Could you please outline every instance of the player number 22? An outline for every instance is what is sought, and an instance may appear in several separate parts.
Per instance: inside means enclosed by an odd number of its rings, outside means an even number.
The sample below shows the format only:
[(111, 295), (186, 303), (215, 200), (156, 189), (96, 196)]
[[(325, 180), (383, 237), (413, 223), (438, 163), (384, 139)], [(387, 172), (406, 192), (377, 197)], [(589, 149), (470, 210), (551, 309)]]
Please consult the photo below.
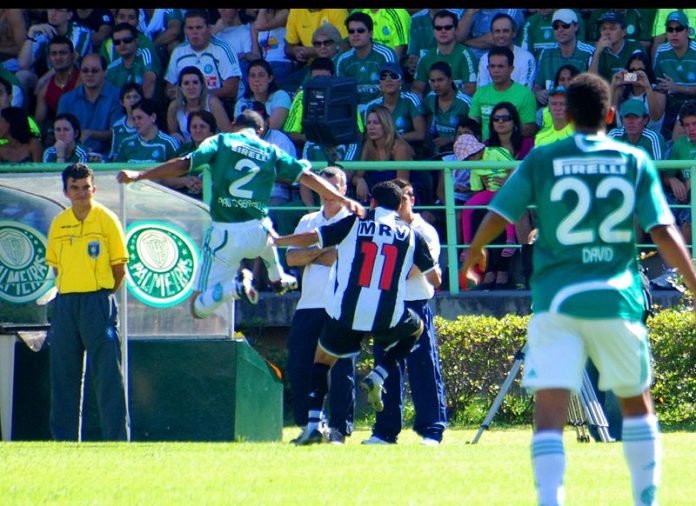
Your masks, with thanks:
[[(551, 189), (550, 199), (555, 202), (562, 200), (565, 193), (569, 191), (574, 192), (577, 196), (578, 201), (574, 209), (561, 221), (556, 232), (556, 238), (563, 245), (574, 245), (595, 242), (595, 230), (591, 228), (579, 228), (579, 224), (588, 214), (592, 206), (592, 196), (590, 187), (583, 180), (573, 177), (559, 179)], [(619, 191), (622, 196), (621, 205), (604, 217), (598, 228), (598, 233), (601, 240), (607, 243), (619, 243), (631, 241), (632, 233), (630, 227), (626, 229), (619, 229), (618, 225), (622, 223), (632, 215), (635, 201), (635, 194), (633, 186), (627, 180), (617, 177), (607, 177), (602, 180), (595, 190), (595, 198), (600, 199), (605, 199), (614, 191)]]
[(245, 199), (251, 199), (253, 196), (253, 191), (242, 189), (242, 187), (248, 183), (259, 173), (260, 169), (257, 165), (250, 160), (247, 159), (243, 159), (235, 164), (234, 169), (241, 171), (245, 169), (249, 169), (249, 172), (240, 178), (234, 181), (230, 184), (228, 189), (230, 194), (234, 197)]

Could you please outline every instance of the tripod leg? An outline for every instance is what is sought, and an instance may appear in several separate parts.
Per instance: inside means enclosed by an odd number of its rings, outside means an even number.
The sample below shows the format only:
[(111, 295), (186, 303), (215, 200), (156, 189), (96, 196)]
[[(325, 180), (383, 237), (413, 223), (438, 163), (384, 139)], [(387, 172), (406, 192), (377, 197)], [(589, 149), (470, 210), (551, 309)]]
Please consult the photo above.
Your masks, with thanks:
[(524, 356), (523, 352), (521, 351), (516, 354), (516, 358), (511, 369), (508, 374), (486, 416), (475, 436), (471, 442), (471, 444), (476, 444), (480, 438), (484, 430), (488, 429), (497, 412), (502, 404), (504, 397), (507, 393), (515, 379), (521, 367)]
[(610, 442), (615, 440), (610, 436), (608, 430), (609, 425), (603, 410), (599, 402), (586, 370), (583, 375), (580, 397), (587, 415), (589, 423), (596, 427), (601, 441), (604, 442)]

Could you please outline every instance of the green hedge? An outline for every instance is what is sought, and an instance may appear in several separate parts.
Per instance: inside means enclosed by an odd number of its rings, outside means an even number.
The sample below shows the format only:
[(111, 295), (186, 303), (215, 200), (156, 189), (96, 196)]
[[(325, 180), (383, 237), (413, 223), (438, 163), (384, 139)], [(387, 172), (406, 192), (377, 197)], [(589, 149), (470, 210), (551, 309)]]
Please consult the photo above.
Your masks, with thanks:
[[(450, 420), (466, 423), (481, 423), (499, 390), (513, 363), (516, 353), (524, 343), (529, 316), (507, 315), (500, 319), (487, 316), (461, 316), (454, 322), (436, 316), (435, 323), (439, 340), (441, 363), (446, 386)], [(654, 360), (655, 382), (652, 390), (661, 422), (671, 424), (696, 423), (696, 330), (692, 311), (681, 307), (661, 311), (648, 320)], [(531, 399), (519, 385), (519, 375), (496, 416), (496, 421), (507, 423), (531, 423)]]

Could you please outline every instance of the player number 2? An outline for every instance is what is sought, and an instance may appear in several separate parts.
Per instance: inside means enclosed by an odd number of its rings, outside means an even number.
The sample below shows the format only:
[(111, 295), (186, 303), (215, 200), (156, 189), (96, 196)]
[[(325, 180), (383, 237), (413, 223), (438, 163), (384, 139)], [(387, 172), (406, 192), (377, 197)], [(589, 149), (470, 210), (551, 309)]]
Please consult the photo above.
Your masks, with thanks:
[[(398, 251), (397, 247), (392, 244), (381, 244), (381, 253), (384, 259), (379, 281), (379, 289), (385, 291), (390, 289), (392, 285)], [(359, 286), (367, 288), (371, 285), (376, 260), (380, 246), (371, 242), (363, 242), (361, 245), (361, 252), (364, 256), (364, 260), (359, 275), (358, 282)]]
[(234, 169), (241, 171), (245, 169), (249, 169), (249, 172), (240, 178), (234, 181), (230, 184), (228, 189), (230, 194), (234, 197), (245, 199), (251, 199), (254, 191), (242, 189), (242, 187), (248, 183), (259, 173), (260, 169), (257, 165), (250, 160), (246, 159), (243, 159), (235, 164)]
[[(563, 245), (574, 245), (595, 242), (595, 230), (591, 228), (579, 228), (580, 222), (584, 220), (592, 207), (592, 196), (590, 187), (583, 180), (573, 177), (568, 177), (558, 180), (551, 189), (550, 199), (555, 202), (562, 200), (565, 193), (569, 191), (574, 192), (577, 196), (577, 203), (574, 209), (561, 221), (556, 232), (556, 238)], [(598, 233), (601, 240), (607, 243), (619, 243), (631, 241), (631, 223), (628, 229), (622, 229), (616, 228), (632, 215), (635, 201), (635, 193), (631, 184), (624, 179), (617, 177), (607, 177), (602, 180), (595, 190), (595, 198), (600, 199), (605, 199), (614, 191), (619, 191), (622, 196), (621, 205), (604, 217), (598, 228)]]

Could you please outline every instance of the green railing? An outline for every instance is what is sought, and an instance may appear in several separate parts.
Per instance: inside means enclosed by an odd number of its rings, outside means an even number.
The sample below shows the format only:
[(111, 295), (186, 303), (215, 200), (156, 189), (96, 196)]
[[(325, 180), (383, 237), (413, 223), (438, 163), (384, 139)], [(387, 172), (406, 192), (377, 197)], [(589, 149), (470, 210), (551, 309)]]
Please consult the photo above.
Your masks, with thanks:
[[(447, 253), (450, 293), (455, 294), (459, 293), (458, 267), (458, 249), (465, 249), (468, 244), (456, 244), (457, 235), (456, 210), (468, 208), (483, 208), (487, 206), (456, 206), (454, 199), (452, 171), (458, 169), (473, 169), (477, 168), (502, 169), (518, 166), (521, 161), (503, 162), (477, 161), (415, 161), (383, 162), (355, 161), (353, 162), (339, 162), (347, 170), (392, 170), (396, 169), (417, 171), (434, 170), (442, 170), (444, 174), (445, 206), (415, 206), (416, 210), (445, 210), (447, 238), (445, 246)], [(56, 164), (31, 163), (27, 164), (0, 164), (0, 173), (60, 172), (65, 168), (65, 164)], [(110, 171), (124, 169), (143, 170), (157, 164), (94, 163), (89, 165), (96, 171)], [(695, 160), (667, 160), (654, 162), (659, 170), (682, 169), (696, 164)], [(696, 200), (692, 192), (690, 203), (670, 206), (676, 208), (691, 208), (692, 216), (696, 216)], [(269, 207), (269, 209), (278, 211), (305, 210), (304, 206)], [(696, 260), (696, 234), (692, 234), (691, 254)], [(312, 162), (314, 170), (324, 168), (328, 162)], [(204, 186), (204, 193), (210, 190), (209, 181)], [(654, 245), (640, 244), (640, 246), (649, 247)]]

